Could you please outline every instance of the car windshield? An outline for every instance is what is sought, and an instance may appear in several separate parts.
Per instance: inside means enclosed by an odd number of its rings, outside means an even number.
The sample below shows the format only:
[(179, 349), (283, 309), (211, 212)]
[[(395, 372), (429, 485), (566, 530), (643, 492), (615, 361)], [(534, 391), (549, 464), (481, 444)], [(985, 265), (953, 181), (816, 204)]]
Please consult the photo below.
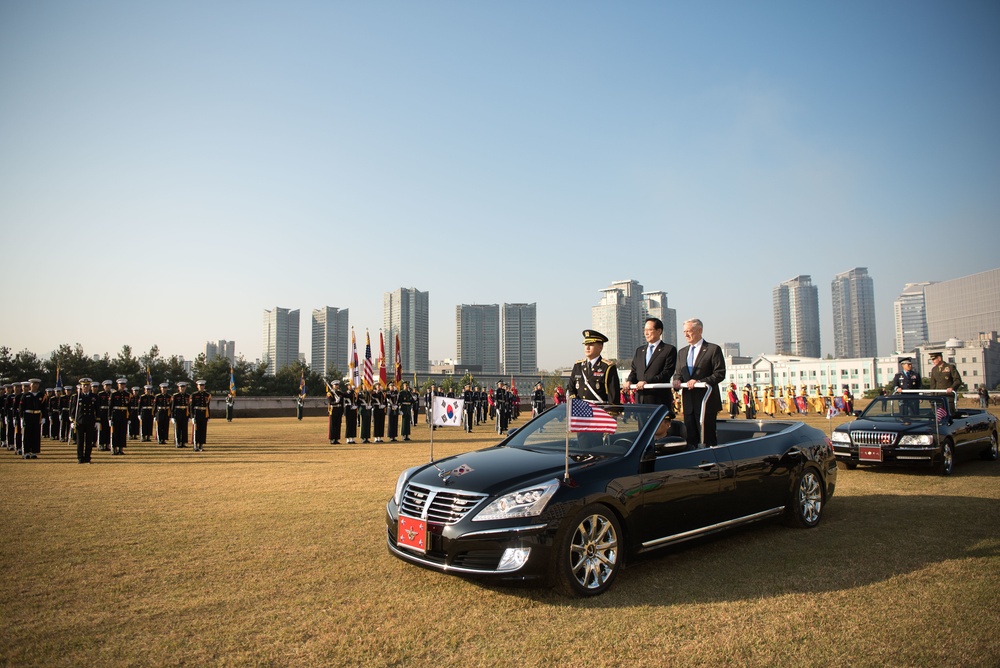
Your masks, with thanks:
[[(593, 405), (576, 400), (573, 406), (574, 414), (569, 417), (567, 405), (560, 405), (546, 411), (528, 423), (511, 437), (506, 446), (539, 451), (554, 451), (563, 452), (567, 446), (567, 432), (569, 437), (569, 451), (577, 455), (623, 455), (629, 451), (639, 437), (648, 438), (646, 427), (660, 406), (652, 405), (629, 405), (623, 406)], [(583, 429), (602, 429), (605, 431), (583, 431)], [(567, 430), (568, 419), (574, 431)]]
[(862, 415), (862, 419), (879, 420), (932, 421), (935, 417), (939, 419), (947, 414), (943, 399), (909, 396), (904, 395), (900, 396), (890, 396), (875, 398)]

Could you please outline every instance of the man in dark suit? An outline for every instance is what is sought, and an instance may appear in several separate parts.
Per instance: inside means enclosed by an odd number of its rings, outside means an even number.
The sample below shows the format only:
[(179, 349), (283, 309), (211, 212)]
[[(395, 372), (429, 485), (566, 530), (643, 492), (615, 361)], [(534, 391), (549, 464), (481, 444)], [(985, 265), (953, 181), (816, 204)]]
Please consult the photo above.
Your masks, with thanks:
[(670, 383), (674, 374), (677, 357), (677, 352), (674, 346), (662, 341), (663, 323), (659, 318), (649, 317), (645, 322), (643, 333), (647, 343), (636, 350), (631, 366), (631, 370), (622, 388), (627, 391), (634, 386), (637, 391), (637, 404), (661, 404), (667, 406), (671, 414), (673, 413), (673, 394), (671, 389), (644, 389), (647, 384)]
[[(684, 383), (683, 407), (687, 444), (697, 446), (700, 442), (707, 446), (717, 445), (716, 420), (717, 412), (722, 408), (719, 384), (726, 379), (725, 360), (721, 349), (718, 345), (707, 342), (702, 337), (703, 323), (696, 318), (684, 322), (683, 333), (689, 345), (681, 349), (678, 354), (679, 363), (673, 381), (674, 389), (679, 390)], [(704, 434), (701, 434), (701, 405), (706, 391), (710, 392), (705, 408), (704, 423)], [(709, 385), (707, 389), (693, 387), (695, 382), (703, 382)]]

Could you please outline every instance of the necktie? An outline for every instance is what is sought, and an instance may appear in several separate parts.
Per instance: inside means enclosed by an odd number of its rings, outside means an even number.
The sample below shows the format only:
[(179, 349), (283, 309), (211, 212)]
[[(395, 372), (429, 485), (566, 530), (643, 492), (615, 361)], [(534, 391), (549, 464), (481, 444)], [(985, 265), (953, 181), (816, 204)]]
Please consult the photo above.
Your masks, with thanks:
[(647, 347), (646, 360), (646, 365), (648, 366), (655, 348), (656, 347), (651, 345)]
[(688, 356), (687, 363), (689, 374), (693, 374), (693, 367), (695, 356), (695, 347), (690, 345)]

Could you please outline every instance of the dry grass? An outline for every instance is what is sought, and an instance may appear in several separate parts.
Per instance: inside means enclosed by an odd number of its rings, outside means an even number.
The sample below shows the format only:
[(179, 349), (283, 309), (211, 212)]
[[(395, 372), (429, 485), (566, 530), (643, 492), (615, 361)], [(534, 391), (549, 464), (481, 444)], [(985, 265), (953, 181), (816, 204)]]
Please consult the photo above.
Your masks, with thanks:
[[(840, 471), (838, 492), (818, 530), (802, 531), (767, 524), (640, 560), (623, 573), (610, 593), (588, 601), (563, 598), (546, 589), (489, 586), (412, 567), (388, 555), (384, 543), (384, 508), (400, 469), (427, 460), (427, 431), (414, 443), (329, 446), (325, 439), (325, 420), (262, 419), (212, 422), (206, 453), (133, 442), (122, 459), (96, 452), (93, 466), (77, 465), (70, 446), (45, 442), (41, 459), (26, 462), (0, 451), (0, 477), (4, 494), (0, 581), (0, 665), (37, 665), (611, 666), (630, 665), (996, 666), (1000, 661), (1000, 611), (1000, 463), (961, 462), (949, 479), (922, 472), (869, 470)], [(470, 439), (459, 429), (436, 431), (435, 454), (444, 455), (491, 444), (496, 436), (483, 429)], [(806, 419), (826, 430), (826, 420)]]

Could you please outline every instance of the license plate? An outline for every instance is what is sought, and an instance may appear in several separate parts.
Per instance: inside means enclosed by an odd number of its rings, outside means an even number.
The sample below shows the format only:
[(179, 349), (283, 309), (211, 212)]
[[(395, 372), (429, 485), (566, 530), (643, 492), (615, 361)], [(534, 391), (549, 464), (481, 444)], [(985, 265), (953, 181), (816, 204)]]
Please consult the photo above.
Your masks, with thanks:
[(867, 461), (882, 462), (883, 460), (881, 446), (859, 446), (859, 461)]
[(397, 537), (397, 545), (423, 553), (426, 552), (426, 545), (427, 531), (426, 522), (420, 519), (399, 515)]

